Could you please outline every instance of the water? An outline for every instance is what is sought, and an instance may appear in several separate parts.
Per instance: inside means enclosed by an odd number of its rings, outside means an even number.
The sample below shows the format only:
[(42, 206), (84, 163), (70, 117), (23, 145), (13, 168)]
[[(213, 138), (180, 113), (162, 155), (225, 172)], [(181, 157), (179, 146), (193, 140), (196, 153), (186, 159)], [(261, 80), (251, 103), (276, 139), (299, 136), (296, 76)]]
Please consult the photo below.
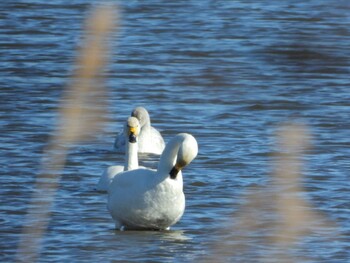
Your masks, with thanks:
[[(56, 194), (48, 229), (44, 236), (39, 262), (96, 262), (101, 260), (109, 262), (183, 262), (204, 261), (209, 258), (227, 262), (285, 261), (312, 262), (344, 262), (350, 259), (350, 188), (349, 177), (350, 135), (349, 130), (350, 98), (349, 91), (350, 77), (350, 3), (346, 1), (226, 1), (222, 0), (162, 1), (157, 0), (143, 1), (119, 1), (122, 9), (121, 30), (114, 35), (108, 67), (104, 73), (108, 91), (109, 123), (93, 140), (79, 144), (71, 149)], [(54, 129), (60, 98), (72, 72), (77, 48), (82, 42), (83, 21), (93, 5), (90, 1), (39, 0), (33, 1), (2, 1), (0, 11), (0, 92), (1, 96), (0, 113), (1, 181), (0, 262), (13, 262), (15, 258), (29, 202), (45, 147)], [(133, 107), (143, 105), (149, 110), (154, 126), (161, 131), (166, 141), (179, 132), (190, 132), (198, 140), (200, 152), (197, 158), (184, 172), (185, 190), (187, 205), (183, 218), (168, 232), (115, 232), (112, 220), (106, 209), (106, 196), (92, 191), (103, 169), (109, 165), (123, 162), (123, 155), (113, 153), (112, 147), (114, 136)], [(303, 157), (302, 199), (324, 224), (310, 233), (303, 233), (296, 244), (284, 250), (270, 240), (278, 237), (263, 207), (249, 205), (255, 195), (260, 197), (262, 204), (269, 203), (268, 195), (275, 162), (276, 134), (281, 124), (290, 120), (305, 123), (309, 128), (312, 146)], [(247, 209), (270, 223), (264, 228), (247, 227), (240, 228), (242, 222), (250, 218)], [(155, 168), (158, 159), (154, 156), (140, 155), (141, 164)]]

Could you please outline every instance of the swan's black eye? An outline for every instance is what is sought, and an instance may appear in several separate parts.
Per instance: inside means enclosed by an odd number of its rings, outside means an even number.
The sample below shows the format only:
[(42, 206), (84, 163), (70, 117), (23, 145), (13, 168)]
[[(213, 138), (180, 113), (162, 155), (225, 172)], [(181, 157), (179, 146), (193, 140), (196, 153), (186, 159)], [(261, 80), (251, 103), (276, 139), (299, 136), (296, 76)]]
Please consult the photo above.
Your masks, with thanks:
[(177, 175), (179, 171), (179, 170), (174, 166), (169, 173), (171, 179), (176, 179)]

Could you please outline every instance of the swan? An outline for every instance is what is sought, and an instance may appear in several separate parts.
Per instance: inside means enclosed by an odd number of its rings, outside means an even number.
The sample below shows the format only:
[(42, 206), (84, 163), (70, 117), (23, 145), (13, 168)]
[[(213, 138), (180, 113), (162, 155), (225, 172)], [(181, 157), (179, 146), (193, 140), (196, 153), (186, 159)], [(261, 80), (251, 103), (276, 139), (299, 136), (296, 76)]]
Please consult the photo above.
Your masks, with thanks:
[[(131, 116), (136, 117), (139, 121), (141, 126), (141, 130), (139, 136), (138, 147), (138, 152), (143, 153), (151, 153), (159, 155), (161, 154), (165, 147), (164, 141), (159, 131), (154, 128), (151, 124), (150, 117), (148, 111), (143, 107), (137, 107), (131, 112)], [(116, 137), (114, 144), (114, 149), (119, 152), (124, 151), (125, 147), (125, 138), (121, 131)]]
[(128, 142), (126, 145), (125, 157), (125, 161), (124, 166), (118, 165), (111, 166), (106, 169), (102, 174), (97, 185), (96, 190), (101, 191), (107, 191), (109, 185), (115, 175), (121, 172), (135, 169), (139, 168), (138, 161), (138, 136), (140, 132), (140, 124), (137, 118), (133, 117), (129, 117), (124, 125), (124, 129), (123, 133), (124, 137)]
[(168, 229), (182, 217), (185, 209), (185, 196), (183, 192), (183, 180), (181, 170), (191, 162), (197, 156), (198, 150), (197, 140), (192, 135), (185, 133), (180, 133), (170, 140), (160, 158), (157, 170), (147, 169), (138, 169), (119, 173), (112, 181), (108, 190), (108, 200), (107, 207), (112, 217), (115, 221), (116, 228), (121, 230), (136, 229), (143, 229), (164, 230)]

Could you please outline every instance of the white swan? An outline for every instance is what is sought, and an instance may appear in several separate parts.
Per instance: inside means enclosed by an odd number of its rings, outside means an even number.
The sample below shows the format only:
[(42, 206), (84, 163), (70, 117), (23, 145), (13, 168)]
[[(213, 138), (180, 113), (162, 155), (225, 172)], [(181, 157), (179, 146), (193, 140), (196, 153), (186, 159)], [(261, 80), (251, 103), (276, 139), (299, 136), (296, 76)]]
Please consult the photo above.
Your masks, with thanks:
[(140, 130), (140, 125), (138, 119), (134, 117), (129, 117), (127, 121), (124, 126), (124, 131), (123, 133), (124, 137), (128, 142), (126, 145), (125, 157), (125, 161), (124, 166), (118, 165), (108, 167), (102, 174), (97, 185), (96, 190), (101, 191), (107, 191), (108, 187), (115, 175), (121, 172), (135, 169), (139, 168), (138, 161), (138, 137)]
[[(138, 145), (139, 147), (138, 151), (141, 153), (151, 153), (160, 155), (163, 151), (165, 147), (165, 144), (160, 132), (153, 127), (151, 125), (150, 117), (148, 112), (145, 108), (141, 107), (137, 107), (132, 111), (131, 116), (136, 117), (139, 121), (141, 126), (141, 130), (140, 132)], [(121, 132), (117, 136), (115, 140), (114, 147), (115, 150), (120, 152), (124, 151), (125, 147), (125, 138)]]
[(180, 133), (169, 142), (166, 147), (160, 158), (157, 170), (145, 169), (138, 169), (121, 173), (114, 178), (108, 189), (108, 209), (116, 224), (116, 228), (121, 230), (126, 229), (156, 229), (158, 230), (167, 229), (178, 221), (184, 213), (185, 205), (185, 197), (183, 191), (183, 182), (181, 170), (195, 158), (198, 152), (198, 147), (195, 139), (192, 135), (184, 133)]

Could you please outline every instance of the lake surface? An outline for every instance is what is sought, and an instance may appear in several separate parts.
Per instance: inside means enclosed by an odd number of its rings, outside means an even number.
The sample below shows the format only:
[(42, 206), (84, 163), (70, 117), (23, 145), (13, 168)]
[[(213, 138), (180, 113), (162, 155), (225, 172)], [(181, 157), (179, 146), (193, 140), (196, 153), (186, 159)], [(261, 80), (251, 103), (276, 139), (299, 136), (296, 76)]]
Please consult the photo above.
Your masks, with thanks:
[[(49, 225), (42, 238), (39, 262), (334, 262), (349, 262), (350, 255), (350, 1), (252, 1), (196, 0), (182, 1), (120, 1), (120, 30), (113, 34), (108, 65), (103, 74), (108, 93), (105, 100), (108, 107), (107, 124), (94, 138), (70, 148), (51, 210)], [(26, 261), (17, 250), (25, 233), (26, 215), (44, 154), (57, 121), (57, 112), (64, 89), (70, 82), (78, 47), (82, 42), (84, 20), (95, 3), (81, 0), (71, 1), (60, 0), (46, 1), (4, 0), (0, 8), (0, 139), (1, 159), (0, 195), (1, 200), (0, 235), (0, 262)], [(154, 126), (161, 131), (166, 142), (179, 132), (188, 132), (195, 136), (199, 145), (199, 155), (183, 172), (187, 206), (184, 216), (170, 231), (116, 231), (106, 207), (106, 195), (93, 191), (103, 169), (110, 165), (123, 163), (123, 155), (112, 151), (114, 137), (133, 108), (140, 105), (148, 108)], [(305, 209), (301, 221), (308, 226), (308, 231), (288, 233), (289, 222), (299, 221), (292, 215), (277, 213), (274, 204), (281, 196), (273, 192), (274, 172), (283, 163), (277, 154), (276, 135), (283, 124), (290, 121), (305, 124), (310, 136), (310, 146), (302, 157), (302, 163), (298, 207)], [(141, 165), (156, 167), (159, 157), (140, 154)]]

